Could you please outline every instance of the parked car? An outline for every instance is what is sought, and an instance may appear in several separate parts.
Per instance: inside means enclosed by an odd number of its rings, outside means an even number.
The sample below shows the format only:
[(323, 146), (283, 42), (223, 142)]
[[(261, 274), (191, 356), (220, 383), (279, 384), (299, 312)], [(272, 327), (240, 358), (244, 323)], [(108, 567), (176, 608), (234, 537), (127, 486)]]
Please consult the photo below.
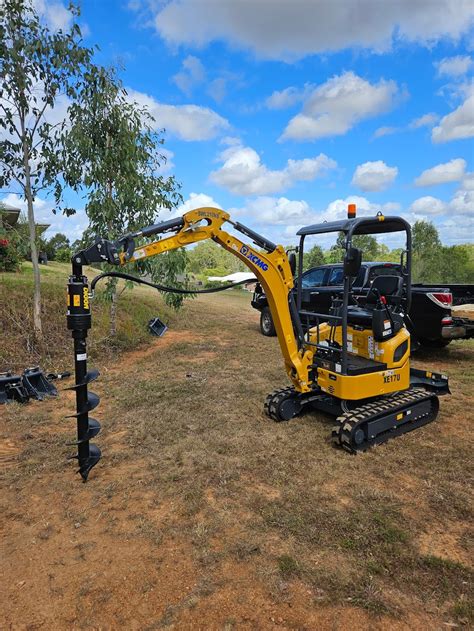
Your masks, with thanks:
[[(453, 339), (474, 337), (474, 322), (464, 321), (452, 317), (451, 310), (453, 303), (453, 292), (461, 304), (471, 301), (474, 294), (474, 285), (452, 285), (453, 289), (447, 285), (431, 286), (413, 283), (411, 307), (406, 317), (406, 324), (416, 345), (435, 347), (444, 347)], [(342, 292), (343, 274), (343, 264), (330, 264), (311, 268), (302, 274), (302, 310), (328, 314), (334, 297)], [(381, 275), (401, 275), (401, 265), (397, 263), (383, 262), (364, 262), (353, 284), (354, 293), (359, 302), (363, 302), (374, 278)], [(260, 311), (260, 328), (263, 335), (272, 336), (276, 334), (269, 306), (261, 285), (257, 284), (251, 303), (254, 308)]]

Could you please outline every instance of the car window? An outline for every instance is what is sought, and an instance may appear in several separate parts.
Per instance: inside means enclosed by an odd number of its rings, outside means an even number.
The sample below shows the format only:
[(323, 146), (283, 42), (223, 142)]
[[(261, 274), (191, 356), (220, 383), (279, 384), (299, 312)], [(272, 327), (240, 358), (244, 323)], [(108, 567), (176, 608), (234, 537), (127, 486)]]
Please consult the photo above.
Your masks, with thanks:
[(333, 268), (331, 271), (328, 283), (331, 286), (342, 285), (343, 283), (344, 276), (342, 267), (338, 267), (340, 268)]
[(302, 288), (317, 287), (323, 285), (324, 278), (327, 270), (324, 268), (316, 268), (305, 273), (302, 277)]

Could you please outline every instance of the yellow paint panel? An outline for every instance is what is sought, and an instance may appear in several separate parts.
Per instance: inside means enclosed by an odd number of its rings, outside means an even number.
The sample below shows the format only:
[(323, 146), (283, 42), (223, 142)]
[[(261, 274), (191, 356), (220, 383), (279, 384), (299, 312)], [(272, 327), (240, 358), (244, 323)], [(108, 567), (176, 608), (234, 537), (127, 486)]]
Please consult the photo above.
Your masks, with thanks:
[(73, 296), (73, 306), (75, 307), (79, 307), (80, 305), (80, 295), (77, 295), (77, 294)]

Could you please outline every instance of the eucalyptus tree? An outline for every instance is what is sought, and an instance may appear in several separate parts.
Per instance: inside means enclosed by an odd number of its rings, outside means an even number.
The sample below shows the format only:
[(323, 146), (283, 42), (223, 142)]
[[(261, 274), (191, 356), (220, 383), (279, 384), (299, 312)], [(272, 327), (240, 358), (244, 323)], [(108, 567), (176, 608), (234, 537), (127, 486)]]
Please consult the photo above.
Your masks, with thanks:
[[(183, 199), (179, 192), (180, 186), (173, 176), (165, 176), (162, 171), (167, 159), (158, 150), (164, 142), (162, 131), (154, 131), (154, 120), (146, 108), (131, 100), (114, 70), (94, 67), (89, 73), (68, 113), (71, 124), (66, 143), (67, 162), (65, 172), (65, 182), (75, 190), (84, 194), (85, 208), (89, 221), (88, 233), (105, 235), (112, 238), (154, 222), (159, 211), (174, 209)], [(110, 333), (113, 337), (116, 332), (117, 286), (116, 279), (109, 279), (107, 295), (111, 298), (110, 319)], [(168, 260), (177, 264), (176, 257)]]
[[(14, 187), (26, 201), (29, 230), (30, 250), (34, 273), (34, 294), (33, 317), (34, 331), (38, 341), (42, 340), (40, 274), (38, 259), (38, 237), (35, 225), (34, 203), (39, 191), (53, 188), (57, 198), (61, 196), (62, 185), (59, 178), (64, 162), (62, 155), (62, 142), (66, 126), (65, 115), (68, 101), (75, 98), (76, 92), (87, 73), (93, 51), (83, 46), (79, 26), (74, 22), (70, 28), (53, 32), (40, 18), (31, 0), (1, 0), (0, 5), (0, 188)], [(71, 6), (72, 18), (76, 18), (79, 12)]]

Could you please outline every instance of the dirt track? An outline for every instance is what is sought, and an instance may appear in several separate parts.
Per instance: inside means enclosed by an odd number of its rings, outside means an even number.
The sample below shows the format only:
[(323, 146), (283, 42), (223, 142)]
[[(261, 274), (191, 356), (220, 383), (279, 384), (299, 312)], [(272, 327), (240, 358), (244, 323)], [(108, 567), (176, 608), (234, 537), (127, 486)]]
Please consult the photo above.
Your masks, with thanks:
[(443, 400), (439, 422), (354, 459), (333, 449), (328, 442), (330, 424), (314, 416), (277, 426), (261, 414), (265, 393), (286, 382), (276, 341), (259, 336), (256, 315), (239, 296), (198, 300), (187, 307), (178, 328), (110, 365), (100, 365), (102, 376), (95, 389), (103, 398), (96, 415), (103, 423), (103, 431), (97, 439), (104, 456), (86, 485), (80, 483), (72, 464), (64, 462), (66, 440), (71, 437), (73, 424), (62, 417), (73, 409), (72, 395), (63, 392), (58, 400), (0, 408), (0, 432), (2, 467), (2, 629), (327, 629), (442, 629), (446, 623), (467, 624), (471, 549), (468, 474), (472, 443), (467, 424), (473, 416), (468, 374), (473, 355), (472, 345), (454, 346), (448, 352), (418, 360), (451, 373), (454, 396)]

